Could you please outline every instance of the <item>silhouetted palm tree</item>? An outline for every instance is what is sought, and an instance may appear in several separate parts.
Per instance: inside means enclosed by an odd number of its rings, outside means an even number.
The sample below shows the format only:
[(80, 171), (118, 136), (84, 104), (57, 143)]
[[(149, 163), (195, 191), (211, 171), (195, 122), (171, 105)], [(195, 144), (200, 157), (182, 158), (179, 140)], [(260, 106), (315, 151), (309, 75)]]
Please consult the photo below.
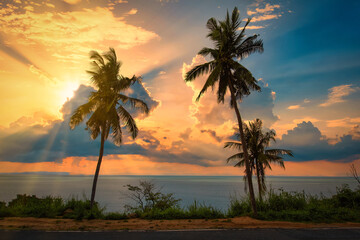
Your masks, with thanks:
[[(204, 94), (209, 87), (213, 88), (218, 81), (218, 86), (217, 97), (218, 103), (223, 103), (226, 92), (229, 88), (231, 97), (230, 104), (231, 108), (234, 108), (237, 118), (240, 131), (241, 139), (244, 140), (244, 135), (242, 127), (242, 119), (238, 108), (237, 101), (250, 94), (250, 90), (260, 90), (256, 80), (248, 70), (237, 61), (242, 59), (255, 52), (263, 52), (263, 46), (262, 40), (257, 40), (258, 35), (254, 35), (249, 37), (245, 37), (245, 30), (250, 21), (249, 18), (241, 32), (238, 31), (241, 23), (238, 10), (235, 6), (231, 16), (227, 13), (225, 20), (219, 21), (214, 18), (210, 18), (207, 23), (207, 27), (210, 31), (207, 36), (211, 39), (214, 44), (214, 48), (204, 48), (199, 51), (199, 54), (205, 57), (209, 55), (213, 59), (206, 63), (196, 66), (186, 73), (185, 81), (192, 81), (199, 76), (208, 73), (210, 73), (205, 84), (199, 94), (197, 100)], [(253, 211), (256, 215), (256, 205), (250, 170), (250, 166), (247, 154), (247, 149), (246, 142), (242, 141), (246, 143), (242, 145), (245, 154), (244, 158), (245, 160), (246, 174), (248, 182), (251, 202)]]
[[(293, 156), (292, 151), (283, 149), (266, 149), (270, 144), (271, 140), (276, 141), (275, 138), (276, 134), (274, 131), (264, 132), (262, 130), (262, 120), (257, 119), (253, 122), (249, 122), (249, 127), (244, 123), (244, 129), (245, 140), (247, 144), (248, 148), (248, 153), (250, 162), (251, 170), (251, 176), (254, 170), (257, 178), (259, 196), (260, 200), (262, 200), (262, 194), (266, 191), (265, 174), (265, 169), (267, 168), (271, 170), (271, 164), (273, 163), (277, 164), (283, 168), (285, 168), (282, 155), (286, 155)], [(245, 161), (243, 151), (228, 158), (227, 162), (234, 160), (239, 161), (234, 165), (242, 168), (245, 164)], [(226, 142), (223, 148), (232, 148), (241, 151), (242, 146), (242, 142)], [(236, 135), (238, 139), (240, 139), (240, 135), (238, 132)]]
[(147, 104), (141, 100), (129, 97), (121, 93), (127, 89), (136, 82), (141, 82), (141, 77), (136, 77), (135, 75), (131, 78), (124, 77), (119, 74), (121, 62), (117, 60), (116, 54), (114, 49), (111, 47), (109, 51), (102, 55), (95, 51), (90, 52), (90, 56), (92, 68), (88, 73), (91, 75), (91, 81), (97, 90), (91, 93), (88, 99), (88, 102), (78, 107), (73, 114), (70, 120), (70, 126), (72, 130), (83, 121), (87, 115), (91, 115), (85, 123), (92, 139), (96, 139), (100, 134), (101, 138), (101, 144), (97, 166), (94, 177), (91, 196), (91, 208), (94, 203), (97, 181), (104, 151), (104, 144), (111, 132), (112, 137), (114, 144), (119, 145), (122, 143), (122, 125), (124, 125), (134, 140), (138, 133), (138, 129), (134, 119), (124, 107), (127, 104), (147, 114), (149, 111)]

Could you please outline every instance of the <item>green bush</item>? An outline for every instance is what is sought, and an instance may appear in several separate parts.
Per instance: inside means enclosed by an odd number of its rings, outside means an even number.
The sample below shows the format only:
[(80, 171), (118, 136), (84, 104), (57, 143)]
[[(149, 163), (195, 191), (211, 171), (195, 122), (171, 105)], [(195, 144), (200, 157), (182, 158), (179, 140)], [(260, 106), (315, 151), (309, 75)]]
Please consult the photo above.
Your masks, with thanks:
[(251, 206), (249, 200), (245, 198), (239, 200), (234, 197), (233, 196), (230, 200), (230, 206), (228, 210), (228, 216), (231, 217), (242, 216), (247, 215), (251, 213)]
[(10, 217), (11, 215), (10, 211), (7, 207), (5, 202), (0, 201), (0, 218), (6, 217)]
[(30, 217), (36, 217), (45, 218), (43, 217), (53, 218), (57, 216), (62, 212), (63, 208), (63, 200), (59, 197), (55, 197), (47, 196), (44, 198), (38, 198), (34, 195), (30, 196), (25, 194), (18, 194), (16, 198), (9, 202), (7, 207), (9, 211), (11, 216)]
[(111, 213), (106, 213), (103, 218), (107, 220), (117, 220), (128, 219), (128, 215), (124, 213), (114, 212), (109, 212)]
[[(74, 197), (67, 200), (57, 197), (48, 196), (40, 198), (33, 195), (20, 194), (8, 203), (0, 202), (0, 217), (45, 217), (52, 218), (59, 217), (75, 219), (79, 220), (84, 219), (100, 219), (115, 220), (126, 219), (130, 217), (138, 217), (146, 219), (210, 219), (252, 215), (251, 206), (248, 197), (239, 199), (231, 198), (229, 208), (226, 214), (219, 210), (211, 206), (204, 204), (200, 204), (196, 201), (187, 207), (181, 209), (178, 205), (179, 199), (175, 199), (172, 194), (164, 194), (157, 190), (153, 184), (146, 183), (139, 186), (131, 186), (130, 192), (137, 195), (135, 199), (143, 201), (141, 205), (136, 205), (129, 208), (130, 212), (126, 213), (113, 212), (109, 213), (104, 213), (104, 209), (96, 202), (91, 210), (89, 199), (80, 200)], [(360, 189), (352, 190), (347, 185), (337, 188), (336, 194), (331, 197), (306, 195), (304, 192), (286, 192), (280, 189), (277, 193), (271, 189), (262, 201), (257, 200), (258, 213), (257, 218), (265, 220), (276, 220), (304, 222), (342, 222), (347, 221), (360, 222)]]
[(186, 212), (188, 216), (187, 218), (191, 218), (194, 219), (198, 218), (205, 219), (224, 218), (225, 218), (225, 215), (218, 209), (211, 206), (208, 206), (204, 204), (198, 204), (197, 201), (193, 201), (195, 202), (189, 206)]
[(100, 208), (99, 203), (95, 202), (91, 210), (90, 205), (90, 200), (85, 199), (83, 200), (79, 200), (75, 198), (72, 198), (66, 202), (64, 207), (63, 216), (65, 218), (75, 219), (80, 220), (86, 218), (84, 219), (89, 219), (102, 218), (104, 209)]
[[(337, 193), (331, 197), (306, 195), (304, 192), (286, 192), (281, 189), (277, 192), (270, 190), (263, 201), (257, 200), (257, 207), (258, 213), (257, 218), (265, 220), (301, 221), (302, 222), (336, 222), (351, 221), (360, 222), (360, 190), (351, 190), (348, 185), (344, 185), (344, 186), (337, 188)], [(248, 215), (252, 215), (250, 204), (248, 198), (244, 198), (240, 200), (232, 199), (230, 205), (228, 212), (229, 217)]]
[(198, 204), (195, 200), (194, 203), (186, 208), (172, 207), (174, 208), (168, 208), (164, 210), (157, 209), (155, 208), (149, 211), (143, 212), (138, 213), (140, 218), (151, 219), (205, 219), (226, 218), (225, 214), (219, 210), (211, 206), (208, 206), (204, 204)]

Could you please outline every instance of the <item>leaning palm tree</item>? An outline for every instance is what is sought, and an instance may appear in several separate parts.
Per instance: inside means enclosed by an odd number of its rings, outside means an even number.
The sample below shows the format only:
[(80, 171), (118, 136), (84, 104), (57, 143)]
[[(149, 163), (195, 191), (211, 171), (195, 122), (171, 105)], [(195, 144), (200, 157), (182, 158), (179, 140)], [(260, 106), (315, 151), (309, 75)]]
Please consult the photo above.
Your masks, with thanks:
[(245, 161), (247, 181), (249, 186), (250, 199), (252, 204), (252, 210), (256, 215), (256, 205), (250, 170), (250, 164), (247, 153), (247, 148), (242, 126), (242, 119), (237, 104), (237, 100), (241, 100), (244, 96), (249, 95), (251, 90), (261, 91), (256, 80), (249, 71), (236, 60), (240, 60), (255, 52), (263, 52), (263, 46), (262, 40), (258, 40), (258, 35), (254, 35), (249, 37), (245, 37), (245, 30), (250, 21), (249, 18), (242, 30), (238, 31), (241, 23), (238, 10), (235, 6), (231, 16), (227, 13), (225, 20), (221, 21), (211, 18), (207, 21), (207, 27), (210, 33), (207, 35), (214, 44), (214, 48), (203, 47), (198, 54), (205, 57), (209, 55), (213, 59), (206, 63), (196, 66), (185, 74), (185, 81), (192, 81), (201, 75), (209, 73), (209, 75), (197, 98), (197, 102), (210, 86), (212, 89), (218, 81), (217, 99), (218, 103), (223, 103), (227, 90), (230, 90), (230, 107), (234, 109), (237, 117), (241, 138), (245, 144), (242, 145), (243, 149)]
[[(265, 173), (266, 168), (272, 171), (271, 164), (278, 164), (280, 167), (285, 168), (282, 155), (286, 155), (293, 156), (292, 151), (283, 149), (266, 149), (269, 147), (271, 140), (275, 142), (275, 138), (276, 134), (274, 131), (269, 131), (264, 133), (262, 130), (262, 121), (259, 119), (257, 119), (253, 122), (249, 122), (249, 125), (244, 124), (244, 128), (245, 140), (247, 144), (248, 148), (248, 154), (250, 162), (251, 174), (252, 176), (254, 171), (257, 178), (259, 197), (262, 201), (262, 194), (266, 192)], [(238, 162), (234, 165), (237, 167), (244, 167), (245, 163), (244, 155), (242, 150), (242, 141), (238, 142), (226, 142), (223, 148), (232, 148), (242, 152), (240, 152), (228, 158), (227, 161), (228, 162), (235, 160)], [(241, 140), (240, 134), (236, 132), (236, 137)]]
[(119, 74), (121, 62), (117, 60), (116, 54), (114, 49), (110, 47), (110, 50), (102, 55), (95, 51), (90, 52), (90, 56), (92, 69), (88, 72), (91, 77), (91, 82), (95, 85), (96, 91), (91, 92), (88, 102), (78, 107), (73, 114), (70, 120), (70, 126), (72, 130), (78, 125), (89, 115), (91, 115), (86, 122), (86, 130), (88, 130), (93, 140), (100, 135), (101, 141), (99, 156), (97, 165), (93, 181), (91, 197), (91, 209), (94, 203), (97, 181), (104, 151), (104, 144), (111, 133), (114, 144), (119, 146), (122, 142), (122, 128), (124, 125), (134, 140), (138, 133), (138, 129), (134, 119), (125, 108), (127, 104), (147, 114), (149, 111), (147, 104), (143, 101), (138, 99), (129, 97), (121, 93), (129, 88), (133, 84), (137, 82), (141, 83), (141, 77), (134, 76), (130, 79)]

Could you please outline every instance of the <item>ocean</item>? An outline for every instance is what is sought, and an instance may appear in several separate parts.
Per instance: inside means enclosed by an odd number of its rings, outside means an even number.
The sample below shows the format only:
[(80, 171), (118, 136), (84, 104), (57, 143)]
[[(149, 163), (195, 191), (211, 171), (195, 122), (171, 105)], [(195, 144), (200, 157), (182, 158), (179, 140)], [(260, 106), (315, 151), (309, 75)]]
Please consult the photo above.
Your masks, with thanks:
[[(207, 204), (222, 210), (226, 210), (229, 206), (231, 197), (245, 197), (243, 176), (116, 176), (100, 175), (98, 182), (95, 200), (99, 202), (101, 206), (105, 206), (107, 211), (122, 211), (125, 204), (132, 204), (131, 200), (127, 196), (126, 184), (138, 185), (140, 180), (152, 181), (157, 186), (165, 193), (174, 193), (175, 198), (181, 198), (180, 206), (184, 207), (189, 205), (195, 201)], [(0, 176), (0, 201), (8, 202), (16, 197), (17, 194), (27, 194), (39, 196), (60, 196), (66, 199), (74, 196), (81, 199), (85, 196), (90, 198), (93, 176), (55, 175), (19, 174), (4, 174)], [(356, 181), (351, 177), (277, 177), (269, 176), (267, 179), (267, 186), (275, 190), (282, 189), (286, 191), (303, 191), (308, 194), (321, 194), (329, 196), (337, 192), (335, 188), (347, 183), (352, 189), (357, 187)], [(256, 187), (256, 181), (254, 181), (254, 187)]]

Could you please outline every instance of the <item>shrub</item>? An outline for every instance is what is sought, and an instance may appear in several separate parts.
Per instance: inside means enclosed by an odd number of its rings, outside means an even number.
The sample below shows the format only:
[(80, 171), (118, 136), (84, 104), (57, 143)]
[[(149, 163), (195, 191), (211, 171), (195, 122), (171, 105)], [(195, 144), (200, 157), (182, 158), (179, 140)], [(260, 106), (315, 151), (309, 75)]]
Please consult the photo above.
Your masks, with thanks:
[(79, 200), (73, 197), (65, 203), (63, 214), (63, 218), (68, 218), (80, 220), (85, 218), (86, 219), (102, 218), (104, 209), (99, 207), (99, 203), (95, 202), (91, 210), (90, 205), (90, 200), (86, 199), (82, 200)]
[(125, 205), (126, 209), (131, 212), (143, 212), (141, 213), (157, 210), (163, 211), (164, 210), (177, 207), (180, 200), (175, 198), (173, 193), (165, 194), (160, 191), (155, 185), (154, 183), (147, 181), (140, 181), (139, 186), (126, 185), (130, 192), (128, 195), (135, 203), (135, 205)]
[(30, 217), (56, 217), (62, 212), (63, 208), (63, 200), (59, 197), (55, 197), (47, 196), (43, 198), (38, 198), (34, 195), (30, 196), (25, 194), (18, 194), (17, 197), (8, 203), (8, 209), (12, 216)]
[(120, 220), (126, 219), (130, 218), (126, 215), (128, 214), (116, 212), (111, 212), (109, 213), (108, 213), (104, 215), (104, 219), (109, 220)]

